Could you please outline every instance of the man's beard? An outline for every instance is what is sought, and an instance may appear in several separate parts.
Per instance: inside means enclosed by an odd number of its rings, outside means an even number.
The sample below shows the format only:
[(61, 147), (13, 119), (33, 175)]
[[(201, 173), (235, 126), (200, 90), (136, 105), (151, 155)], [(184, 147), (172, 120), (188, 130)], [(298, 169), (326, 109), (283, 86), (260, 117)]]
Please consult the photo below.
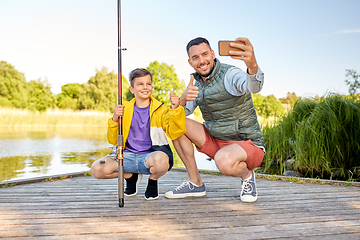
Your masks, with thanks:
[(210, 70), (209, 72), (205, 74), (199, 73), (199, 75), (203, 78), (207, 78), (210, 74), (211, 76), (211, 74), (215, 67), (215, 63), (214, 65)]
[(210, 74), (211, 72), (210, 70), (210, 73), (206, 74), (206, 75), (201, 74), (199, 75), (203, 78), (207, 78)]

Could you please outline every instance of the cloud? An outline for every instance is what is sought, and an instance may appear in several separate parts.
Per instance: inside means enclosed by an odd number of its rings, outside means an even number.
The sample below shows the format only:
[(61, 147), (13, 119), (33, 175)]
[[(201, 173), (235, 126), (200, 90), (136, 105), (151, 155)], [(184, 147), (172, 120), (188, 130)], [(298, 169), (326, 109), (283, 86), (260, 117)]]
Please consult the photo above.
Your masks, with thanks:
[(346, 30), (337, 31), (332, 33), (332, 35), (347, 34), (356, 33), (360, 33), (360, 29), (344, 29)]

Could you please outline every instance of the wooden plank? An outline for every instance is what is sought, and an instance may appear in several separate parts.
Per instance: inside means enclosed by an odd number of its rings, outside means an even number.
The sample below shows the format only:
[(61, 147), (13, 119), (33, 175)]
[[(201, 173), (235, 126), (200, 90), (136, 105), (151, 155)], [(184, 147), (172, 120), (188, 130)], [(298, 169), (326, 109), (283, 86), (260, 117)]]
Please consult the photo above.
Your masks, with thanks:
[(239, 182), (237, 178), (207, 174), (201, 175), (207, 189), (207, 196), (202, 198), (164, 199), (164, 192), (177, 186), (188, 178), (186, 172), (171, 171), (159, 180), (161, 199), (154, 201), (145, 201), (142, 196), (147, 184), (146, 178), (140, 183), (138, 196), (125, 198), (125, 208), (117, 207), (117, 179), (97, 180), (90, 177), (77, 177), (58, 181), (33, 183), (0, 189), (0, 239), (100, 239), (104, 238), (143, 239), (274, 239), (290, 238), (299, 239), (305, 238), (316, 239), (360, 239), (360, 199), (359, 188), (341, 185), (297, 184), (284, 181), (269, 181), (265, 179), (257, 179), (257, 184), (260, 195), (256, 203), (242, 203), (239, 198)]

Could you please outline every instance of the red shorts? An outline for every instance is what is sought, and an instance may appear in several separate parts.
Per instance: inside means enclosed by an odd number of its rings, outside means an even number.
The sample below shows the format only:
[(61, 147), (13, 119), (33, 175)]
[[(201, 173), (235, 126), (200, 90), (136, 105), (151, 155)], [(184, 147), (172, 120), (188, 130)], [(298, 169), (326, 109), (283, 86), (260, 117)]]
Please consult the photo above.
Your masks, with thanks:
[(200, 149), (196, 147), (198, 151), (203, 153), (210, 157), (210, 158), (214, 159), (215, 154), (222, 148), (228, 145), (232, 144), (236, 144), (243, 148), (247, 154), (247, 158), (245, 162), (247, 166), (249, 169), (253, 169), (261, 165), (264, 155), (264, 151), (260, 148), (254, 145), (251, 140), (243, 141), (235, 141), (221, 140), (211, 136), (206, 129), (204, 125), (203, 126), (205, 132), (206, 138), (206, 140), (204, 146)]

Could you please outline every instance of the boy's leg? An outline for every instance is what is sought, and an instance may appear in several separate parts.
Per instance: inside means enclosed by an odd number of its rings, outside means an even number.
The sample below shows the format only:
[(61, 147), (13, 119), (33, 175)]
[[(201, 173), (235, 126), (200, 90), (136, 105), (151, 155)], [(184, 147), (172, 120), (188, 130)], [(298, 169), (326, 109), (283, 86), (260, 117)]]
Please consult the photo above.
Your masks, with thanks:
[(148, 181), (148, 184), (146, 189), (144, 198), (147, 200), (155, 200), (159, 198), (157, 180), (167, 172), (169, 168), (169, 158), (166, 153), (159, 151), (157, 151), (153, 153), (146, 159), (145, 164), (145, 166), (149, 168), (150, 174)]
[[(104, 179), (117, 178), (118, 176), (118, 171), (117, 173), (118, 167), (118, 162), (108, 157), (104, 157), (100, 159), (95, 161), (92, 165), (90, 171), (93, 177), (99, 179)], [(132, 173), (124, 173), (124, 177), (127, 178), (131, 177)]]
[(125, 177), (126, 183), (126, 187), (124, 191), (124, 195), (127, 196), (133, 196), (137, 195), (138, 187), (139, 183), (140, 183), (142, 178), (142, 174), (134, 173), (132, 173), (131, 177), (127, 178), (128, 177)]
[[(98, 160), (93, 163), (90, 170), (93, 177), (98, 179), (102, 179), (117, 178), (118, 176), (118, 162), (113, 159), (115, 156), (112, 154), (110, 154)], [(135, 196), (137, 193), (137, 189), (140, 182), (142, 178), (142, 174), (125, 172), (124, 177), (126, 181), (126, 188), (124, 192), (125, 196)], [(126, 155), (131, 158), (127, 159), (131, 161), (132, 154), (129, 155), (126, 153), (123, 154)]]
[(155, 180), (157, 180), (167, 172), (169, 168), (169, 158), (166, 153), (159, 151), (155, 151), (157, 152), (154, 152), (146, 159), (145, 164), (149, 169), (150, 167), (150, 174), (149, 178)]

